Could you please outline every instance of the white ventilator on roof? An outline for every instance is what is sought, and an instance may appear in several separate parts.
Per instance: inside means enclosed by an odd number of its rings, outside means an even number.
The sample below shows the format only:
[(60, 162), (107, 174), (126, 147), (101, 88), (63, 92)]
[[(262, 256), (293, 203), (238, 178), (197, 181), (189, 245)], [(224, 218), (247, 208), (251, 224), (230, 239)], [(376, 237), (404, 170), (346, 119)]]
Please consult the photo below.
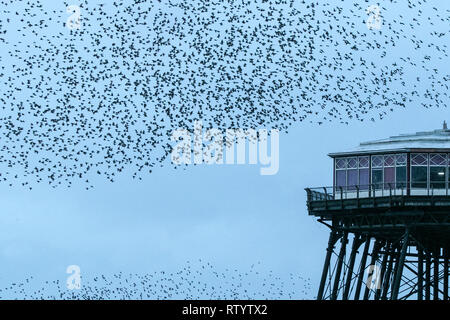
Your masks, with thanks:
[(403, 151), (407, 151), (415, 149), (442, 149), (446, 152), (450, 150), (450, 131), (447, 127), (445, 121), (442, 129), (425, 132), (417, 132), (413, 134), (403, 134), (396, 136), (392, 136), (386, 139), (363, 142), (357, 147), (347, 151), (328, 154), (332, 157), (340, 155), (350, 154), (367, 153), (381, 151), (386, 152)]

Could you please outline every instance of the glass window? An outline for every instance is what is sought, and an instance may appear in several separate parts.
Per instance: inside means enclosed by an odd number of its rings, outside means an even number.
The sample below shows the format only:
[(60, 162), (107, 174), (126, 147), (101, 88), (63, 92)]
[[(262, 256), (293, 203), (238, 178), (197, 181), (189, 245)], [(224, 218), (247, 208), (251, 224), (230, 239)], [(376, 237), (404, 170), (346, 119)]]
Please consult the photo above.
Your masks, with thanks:
[(357, 185), (358, 181), (358, 170), (356, 169), (351, 169), (347, 170), (347, 189), (350, 190), (356, 190), (355, 186)]
[(387, 189), (394, 188), (395, 184), (395, 168), (393, 167), (385, 167), (384, 170), (384, 184), (385, 184), (384, 188)]
[(346, 185), (346, 170), (337, 170), (336, 173), (336, 186), (339, 187), (345, 187)]
[(430, 167), (430, 188), (435, 189), (445, 189), (446, 174), (447, 158), (447, 154), (433, 153), (429, 155)]
[(447, 159), (446, 154), (430, 154), (430, 166), (434, 166), (435, 165), (439, 166), (443, 166), (447, 165)]
[(419, 188), (428, 189), (428, 154), (424, 153), (412, 153), (411, 156), (411, 188)]
[(427, 171), (428, 171), (426, 166), (412, 166), (411, 169), (411, 186), (414, 188), (427, 188)]
[[(448, 168), (447, 171), (447, 188), (450, 188), (450, 168)], [(450, 165), (450, 160), (448, 160), (447, 164), (448, 164), (449, 167)], [(450, 159), (450, 155), (449, 153), (447, 159), (449, 159)]]
[(380, 189), (382, 188), (383, 178), (383, 170), (381, 169), (372, 169), (372, 183), (376, 189)]
[(340, 158), (336, 159), (336, 169), (344, 169), (346, 168), (346, 164), (347, 162), (345, 158)]
[[(406, 166), (407, 158), (407, 154), (387, 154), (385, 155), (379, 155), (336, 158), (335, 160), (336, 178), (335, 176), (336, 187), (342, 187), (346, 190), (356, 190), (356, 185), (361, 190), (368, 190), (371, 183), (377, 189), (402, 188), (406, 187), (407, 172)], [(416, 154), (416, 162), (428, 164), (428, 154)], [(368, 169), (371, 164), (372, 170)]]
[(397, 155), (396, 156), (396, 164), (397, 166), (401, 166), (406, 165), (407, 159), (407, 158), (406, 154), (399, 154)]
[(376, 168), (384, 166), (383, 165), (383, 156), (372, 156), (372, 168)]
[(384, 157), (384, 166), (387, 167), (395, 166), (395, 156), (391, 155), (387, 155), (385, 156)]
[(428, 164), (428, 155), (426, 154), (412, 154), (411, 157), (411, 165), (422, 165), (427, 166)]
[(347, 168), (357, 168), (358, 166), (358, 161), (356, 157), (354, 158), (348, 158), (347, 163)]
[(368, 168), (369, 166), (369, 157), (367, 156), (363, 156), (365, 157), (359, 157), (359, 168)]
[(364, 169), (359, 169), (359, 181), (360, 189), (363, 190), (368, 190), (369, 180), (369, 169), (367, 168), (362, 168)]
[(446, 167), (442, 166), (431, 166), (430, 169), (430, 188), (437, 189), (445, 189), (445, 177)]
[(406, 172), (406, 166), (400, 166), (396, 167), (396, 188), (397, 188), (401, 189), (406, 187), (406, 178), (407, 180)]

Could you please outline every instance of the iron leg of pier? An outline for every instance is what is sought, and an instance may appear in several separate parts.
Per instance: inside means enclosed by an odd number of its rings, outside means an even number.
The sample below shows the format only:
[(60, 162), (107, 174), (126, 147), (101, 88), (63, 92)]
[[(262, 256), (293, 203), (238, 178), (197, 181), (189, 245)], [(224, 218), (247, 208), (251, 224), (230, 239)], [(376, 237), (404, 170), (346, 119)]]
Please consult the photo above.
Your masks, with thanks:
[[(371, 261), (370, 265), (373, 266), (375, 265), (377, 260), (378, 260), (378, 254), (380, 249), (382, 245), (382, 243), (380, 240), (376, 240), (374, 243), (371, 256)], [(366, 285), (365, 291), (364, 294), (364, 300), (368, 300), (370, 292), (370, 288)], [(374, 270), (376, 270), (375, 268)]]
[(361, 259), (359, 272), (356, 290), (355, 289), (355, 294), (354, 298), (355, 300), (359, 300), (360, 295), (361, 287), (363, 283), (364, 275), (366, 266), (366, 262), (371, 239), (368, 235), (365, 240), (365, 244), (363, 252)]
[(434, 273), (433, 280), (433, 299), (435, 300), (439, 300), (439, 268), (440, 252), (440, 248), (435, 248), (433, 252), (434, 258), (434, 264), (433, 269)]
[(385, 244), (385, 254), (384, 252), (381, 268), (379, 276), (381, 278), (376, 280), (378, 285), (379, 283), (380, 287), (376, 289), (375, 298), (375, 300), (379, 300), (381, 295), (381, 291), (382, 287), (381, 286), (383, 283), (383, 279), (386, 272), (386, 268), (388, 260), (389, 257), (391, 253), (391, 249), (390, 244), (391, 243), (387, 242)]
[(394, 276), (394, 281), (393, 291), (391, 297), (392, 300), (397, 300), (402, 276), (403, 272), (404, 263), (408, 246), (409, 236), (409, 231), (407, 228), (403, 237), (403, 242), (396, 272)]
[(333, 230), (331, 230), (327, 249), (327, 252), (324, 265), (320, 284), (318, 293), (317, 300), (322, 300), (326, 281), (331, 258), (334, 248), (336, 242), (339, 238), (340, 237), (339, 233)]
[(333, 288), (331, 298), (331, 300), (336, 300), (338, 295), (339, 288), (340, 282), (342, 266), (346, 251), (346, 245), (348, 241), (348, 233), (344, 232), (343, 236), (341, 239), (341, 246), (338, 258), (335, 276)]
[(425, 263), (426, 267), (425, 272), (425, 300), (430, 300), (431, 294), (430, 295), (431, 279), (431, 255), (427, 248), (425, 255)]
[(418, 300), (423, 300), (423, 252), (422, 248), (418, 246), (417, 245), (418, 259), (418, 263), (417, 270), (418, 268), (417, 286), (418, 290), (417, 292), (417, 296)]
[(362, 242), (361, 238), (362, 237), (358, 234), (354, 237), (350, 256), (349, 263), (347, 277), (344, 290), (343, 296), (343, 300), (348, 300), (351, 285), (351, 281), (353, 277), (353, 271), (357, 253), (360, 246)]
[(392, 244), (391, 246), (391, 250), (388, 264), (386, 273), (383, 281), (383, 285), (381, 298), (382, 300), (386, 300), (388, 295), (392, 273), (393, 268), (395, 261), (394, 261), (396, 253), (397, 248)]
[(449, 258), (449, 252), (448, 248), (444, 248), (443, 251), (444, 260), (444, 264), (443, 277), (444, 277), (443, 282), (443, 289), (444, 295), (443, 299), (445, 300), (449, 300), (448, 291), (448, 279), (449, 275), (448, 271), (449, 265), (448, 266)]

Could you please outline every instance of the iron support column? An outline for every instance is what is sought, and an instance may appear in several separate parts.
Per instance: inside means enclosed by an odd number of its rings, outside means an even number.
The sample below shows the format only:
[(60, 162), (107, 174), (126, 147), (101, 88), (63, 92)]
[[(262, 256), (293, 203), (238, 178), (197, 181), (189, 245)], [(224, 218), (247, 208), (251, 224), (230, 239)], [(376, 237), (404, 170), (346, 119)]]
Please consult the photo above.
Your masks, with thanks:
[(351, 281), (353, 277), (353, 271), (356, 258), (356, 255), (361, 244), (362, 243), (360, 235), (355, 235), (353, 241), (351, 253), (349, 263), (347, 277), (344, 289), (343, 298), (343, 300), (348, 300), (348, 296), (350, 291)]
[(367, 257), (370, 244), (371, 240), (369, 236), (367, 236), (362, 257), (361, 258), (360, 267), (357, 285), (355, 292), (355, 295), (354, 300), (359, 300), (360, 293), (365, 271)]
[(341, 245), (340, 252), (338, 258), (335, 276), (333, 289), (332, 291), (331, 300), (336, 300), (337, 298), (339, 287), (339, 282), (340, 282), (342, 266), (344, 258), (346, 251), (346, 245), (348, 241), (348, 233), (344, 232), (343, 236), (341, 239)]
[(397, 248), (392, 244), (390, 255), (390, 260), (389, 258), (388, 266), (383, 282), (383, 286), (381, 298), (382, 300), (386, 300), (387, 299), (388, 291), (389, 289), (391, 276), (394, 263), (394, 258), (397, 253), (396, 252)]
[[(381, 269), (379, 277), (380, 277), (379, 280), (377, 279), (379, 285), (381, 286), (385, 274), (387, 262), (390, 255), (391, 248), (389, 242), (386, 242), (385, 247), (385, 253), (384, 253), (382, 262)], [(379, 287), (381, 288), (377, 288), (375, 296), (375, 300), (379, 300), (381, 295), (381, 289), (383, 288)]]
[(418, 255), (418, 273), (417, 282), (418, 292), (417, 294), (418, 300), (423, 300), (423, 252), (422, 248), (418, 245), (417, 247)]
[(444, 260), (444, 264), (443, 277), (444, 277), (443, 282), (443, 289), (444, 295), (443, 299), (445, 300), (449, 300), (448, 293), (448, 278), (449, 276), (448, 271), (449, 265), (448, 267), (449, 257), (449, 252), (448, 248), (444, 248), (443, 251)]
[[(375, 266), (378, 259), (378, 254), (380, 249), (382, 245), (382, 243), (380, 240), (376, 240), (373, 247), (371, 261), (370, 265), (373, 266)], [(364, 294), (364, 300), (368, 300), (368, 299), (370, 291), (369, 285), (368, 287), (366, 282), (366, 286)], [(376, 270), (374, 267), (374, 271), (376, 272)]]
[(439, 265), (440, 249), (441, 248), (437, 247), (433, 250), (434, 260), (434, 264), (433, 269), (434, 273), (433, 280), (433, 299), (435, 300), (439, 300)]
[(425, 255), (426, 259), (426, 265), (425, 284), (425, 300), (430, 300), (431, 294), (430, 295), (431, 279), (431, 255), (427, 248)]
[(401, 281), (406, 253), (408, 247), (409, 235), (409, 230), (410, 229), (406, 228), (405, 233), (403, 237), (403, 244), (401, 250), (397, 268), (395, 276), (394, 281), (393, 291), (391, 296), (391, 300), (397, 300)]
[(326, 257), (324, 265), (320, 284), (318, 293), (317, 300), (322, 300), (326, 281), (327, 277), (328, 270), (330, 263), (332, 253), (336, 242), (339, 238), (339, 235), (337, 231), (331, 230), (328, 244)]

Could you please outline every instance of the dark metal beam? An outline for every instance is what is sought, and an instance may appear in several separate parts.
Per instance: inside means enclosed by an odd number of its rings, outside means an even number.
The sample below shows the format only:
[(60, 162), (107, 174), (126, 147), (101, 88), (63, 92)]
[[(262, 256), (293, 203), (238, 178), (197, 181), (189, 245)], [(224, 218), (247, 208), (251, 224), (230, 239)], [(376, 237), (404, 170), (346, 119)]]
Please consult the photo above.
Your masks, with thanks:
[(343, 300), (348, 300), (351, 285), (351, 281), (353, 277), (353, 271), (357, 253), (359, 248), (362, 243), (361, 236), (357, 233), (354, 237), (349, 261), (347, 277), (344, 289), (343, 296)]
[(355, 292), (354, 300), (359, 300), (360, 293), (363, 282), (366, 264), (367, 257), (370, 244), (371, 240), (370, 236), (367, 236), (366, 239), (364, 248), (363, 253), (361, 259), (359, 273), (357, 284)]
[(439, 262), (440, 252), (440, 248), (435, 248), (433, 251), (434, 264), (433, 269), (434, 273), (433, 280), (433, 299), (435, 300), (439, 300)]
[(387, 270), (383, 281), (383, 285), (381, 298), (382, 300), (386, 300), (388, 294), (391, 276), (392, 276), (392, 271), (394, 263), (394, 259), (396, 254), (396, 250), (397, 248), (392, 245), (390, 257), (388, 264)]
[(340, 238), (340, 234), (334, 230), (331, 230), (327, 249), (327, 252), (324, 265), (320, 284), (318, 293), (317, 300), (322, 300), (323, 298), (323, 294), (327, 277), (328, 269), (330, 264), (331, 256), (333, 252), (336, 241)]
[[(317, 300), (330, 299), (362, 299), (416, 299), (421, 300), (440, 299), (449, 300), (448, 288), (449, 276), (450, 232), (450, 196), (398, 196), (394, 193), (384, 197), (336, 199), (324, 189), (321, 196), (309, 189), (307, 202), (309, 214), (320, 217), (319, 221), (331, 229)], [(374, 290), (373, 286), (366, 287), (363, 296), (361, 290), (366, 284), (368, 265), (381, 263), (381, 268), (376, 270), (377, 284), (381, 284), (381, 289)], [(354, 236), (351, 248), (349, 241), (352, 232)], [(340, 250), (337, 249), (337, 241), (341, 242)], [(371, 262), (367, 261), (370, 253)], [(370, 279), (375, 279), (374, 273)], [(364, 249), (360, 248), (364, 242)], [(358, 257), (362, 250), (362, 257)]]
[(402, 246), (398, 263), (398, 265), (394, 279), (394, 283), (393, 290), (391, 297), (391, 300), (397, 300), (402, 276), (405, 257), (408, 246), (409, 234), (409, 229), (407, 228), (403, 237), (403, 242)]
[(417, 248), (418, 254), (418, 263), (417, 270), (418, 268), (417, 283), (418, 290), (417, 293), (417, 299), (419, 300), (423, 300), (423, 250), (418, 244)]
[[(378, 259), (378, 254), (383, 242), (380, 240), (376, 240), (374, 244), (371, 256), (371, 261), (370, 265), (373, 266), (375, 266)], [(366, 282), (366, 286), (364, 294), (364, 300), (368, 300), (370, 291), (369, 285), (368, 287)]]
[(425, 254), (425, 267), (426, 265), (425, 274), (425, 300), (430, 300), (431, 295), (430, 291), (431, 285), (431, 255), (429, 251), (427, 250)]
[(448, 262), (449, 264), (449, 251), (447, 247), (443, 249), (444, 263), (443, 278), (444, 276), (443, 283), (443, 299), (445, 300), (449, 300), (448, 291), (448, 281), (449, 275), (448, 271), (449, 267)]
[[(390, 242), (386, 242), (385, 247), (385, 253), (383, 254), (383, 258), (381, 266), (380, 277), (380, 285), (384, 284), (383, 283), (383, 279), (385, 274), (387, 262), (390, 255), (391, 248), (391, 244)], [(377, 289), (375, 295), (375, 300), (379, 300), (381, 295), (381, 291), (382, 287), (378, 288)]]
[(336, 300), (338, 295), (338, 290), (339, 290), (342, 266), (346, 251), (346, 245), (348, 241), (348, 233), (346, 232), (345, 231), (341, 239), (341, 246), (338, 258), (336, 270), (335, 275), (334, 284), (331, 297), (331, 300)]

